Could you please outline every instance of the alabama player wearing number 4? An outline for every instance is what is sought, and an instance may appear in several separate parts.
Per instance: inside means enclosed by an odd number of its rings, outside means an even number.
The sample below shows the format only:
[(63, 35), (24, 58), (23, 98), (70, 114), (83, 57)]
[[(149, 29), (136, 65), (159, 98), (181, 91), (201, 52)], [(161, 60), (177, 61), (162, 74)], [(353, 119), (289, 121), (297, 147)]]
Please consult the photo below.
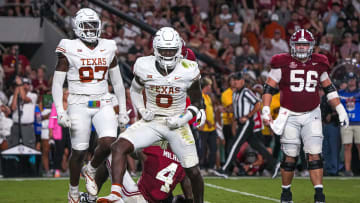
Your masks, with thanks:
[[(71, 136), (72, 150), (69, 163), (70, 175), (70, 187), (68, 195), (68, 203), (79, 202), (79, 191), (78, 187), (80, 174), (85, 154), (89, 145), (91, 126), (93, 124), (99, 136), (98, 145), (95, 151), (93, 158), (85, 168), (84, 172), (86, 184), (86, 188), (91, 195), (95, 195), (99, 192), (94, 178), (96, 169), (107, 157), (110, 153), (110, 146), (117, 136), (117, 124), (115, 113), (112, 106), (111, 97), (108, 91), (107, 79), (109, 74), (114, 90), (115, 94), (119, 102), (120, 113), (118, 119), (120, 127), (124, 127), (128, 123), (129, 119), (126, 113), (125, 91), (115, 53), (116, 49), (116, 45), (114, 41), (99, 38), (101, 31), (101, 22), (98, 15), (91, 9), (85, 8), (78, 11), (73, 19), (74, 31), (78, 39), (71, 40), (67, 39), (62, 39), (56, 49), (58, 56), (58, 60), (53, 80), (52, 93), (58, 116), (58, 121), (60, 125), (70, 128)], [(65, 77), (67, 77), (69, 91), (68, 104), (68, 110), (65, 111), (62, 104), (62, 90)]]
[[(339, 99), (336, 88), (332, 83), (328, 75), (329, 68), (329, 63), (326, 56), (312, 53), (315, 41), (311, 33), (305, 29), (300, 29), (293, 34), (290, 40), (291, 54), (281, 54), (273, 56), (271, 62), (271, 70), (264, 86), (263, 103), (262, 116), (266, 125), (270, 125), (272, 129), (276, 134), (281, 135), (281, 147), (285, 156), (281, 163), (282, 185), (281, 203), (292, 203), (292, 195), (290, 188), (293, 176), (297, 158), (300, 152), (301, 140), (303, 141), (306, 155), (310, 178), (315, 189), (314, 199), (315, 203), (321, 203), (325, 202), (325, 196), (323, 192), (322, 178), (323, 174), (323, 163), (321, 155), (322, 151), (322, 141), (323, 139), (320, 107), (319, 86), (322, 87), (331, 106), (335, 108), (338, 114), (341, 125), (347, 126), (349, 122), (347, 114)], [(270, 113), (270, 106), (272, 95), (277, 92), (277, 84), (279, 88), (281, 97), (280, 102), (281, 105), (278, 118), (273, 122)]]
[[(130, 89), (132, 102), (136, 107), (143, 118), (128, 128), (112, 146), (112, 181), (111, 194), (105, 197), (99, 198), (97, 202), (114, 202), (121, 199), (120, 193), (126, 166), (126, 155), (138, 149), (145, 148), (156, 142), (164, 139), (168, 141), (172, 150), (179, 160), (191, 182), (194, 200), (194, 202), (200, 203), (203, 202), (203, 181), (198, 164), (198, 158), (194, 138), (187, 122), (195, 116), (201, 113), (200, 109), (204, 109), (200, 85), (200, 72), (196, 62), (181, 58), (181, 51), (183, 43), (178, 33), (173, 28), (167, 27), (162, 27), (155, 35), (153, 42), (154, 56), (147, 56), (138, 58), (135, 63), (134, 68), (134, 78)], [(187, 94), (190, 98), (192, 106), (185, 108)], [(142, 90), (145, 89), (146, 97), (146, 108), (143, 101)]]

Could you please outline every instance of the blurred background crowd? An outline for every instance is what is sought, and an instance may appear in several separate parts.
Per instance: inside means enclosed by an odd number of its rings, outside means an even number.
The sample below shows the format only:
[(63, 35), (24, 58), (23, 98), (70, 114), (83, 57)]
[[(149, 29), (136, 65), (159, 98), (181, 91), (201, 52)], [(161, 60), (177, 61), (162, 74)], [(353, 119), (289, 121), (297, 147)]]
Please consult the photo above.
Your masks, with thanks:
[[(202, 76), (202, 90), (206, 105), (207, 119), (206, 125), (201, 129), (192, 128), (197, 141), (203, 175), (213, 175), (213, 170), (220, 168), (231, 148), (234, 137), (232, 106), (232, 93), (235, 89), (230, 75), (235, 72), (242, 72), (245, 80), (245, 85), (261, 98), (263, 86), (269, 71), (270, 60), (273, 55), (289, 51), (289, 38), (297, 29), (304, 28), (312, 32), (316, 40), (314, 52), (323, 54), (328, 57), (332, 70), (330, 74), (340, 93), (344, 107), (348, 110), (352, 128), (347, 133), (338, 126), (336, 113), (325, 102), (321, 103), (324, 136), (323, 153), (325, 174), (351, 176), (360, 174), (360, 131), (357, 127), (360, 123), (359, 89), (360, 35), (360, 0), (198, 0), (103, 0), (108, 4), (133, 18), (144, 22), (156, 29), (165, 26), (172, 26), (179, 32), (187, 47), (212, 59), (216, 66), (198, 60)], [(1, 151), (18, 144), (18, 128), (22, 129), (23, 143), (42, 151), (42, 160), (44, 175), (58, 177), (67, 175), (67, 158), (70, 146), (68, 131), (57, 125), (52, 106), (51, 91), (51, 77), (46, 77), (54, 71), (54, 67), (32, 67), (21, 46), (14, 44), (0, 44), (0, 101), (2, 118), (11, 118), (14, 123), (10, 135), (0, 137)], [(46, 16), (70, 38), (74, 37), (70, 18), (81, 8), (88, 7), (95, 9), (100, 15), (103, 29), (101, 37), (115, 40), (118, 48), (117, 53), (120, 62), (125, 85), (128, 90), (132, 77), (132, 67), (138, 57), (152, 54), (152, 36), (148, 33), (119, 17), (87, 1), (67, 0), (56, 1), (58, 7), (51, 7), (52, 14), (46, 14), (44, 10), (34, 9), (34, 2), (29, 0), (4, 0), (0, 6), (0, 16), (35, 17)], [(264, 172), (264, 158), (246, 143), (241, 146), (235, 165), (231, 170), (232, 175), (270, 175)], [(279, 136), (274, 135), (271, 131), (260, 123), (261, 138), (268, 150), (277, 161), (281, 159)], [(297, 175), (308, 176), (305, 159), (298, 160)], [(279, 107), (279, 96), (274, 96), (271, 109), (275, 119)], [(129, 157), (129, 169), (134, 176), (141, 168)], [(133, 110), (131, 116), (133, 122), (137, 120), (137, 114), (127, 93), (128, 108)], [(21, 114), (21, 128), (17, 124)], [(21, 111), (20, 115), (18, 111), (18, 101)]]

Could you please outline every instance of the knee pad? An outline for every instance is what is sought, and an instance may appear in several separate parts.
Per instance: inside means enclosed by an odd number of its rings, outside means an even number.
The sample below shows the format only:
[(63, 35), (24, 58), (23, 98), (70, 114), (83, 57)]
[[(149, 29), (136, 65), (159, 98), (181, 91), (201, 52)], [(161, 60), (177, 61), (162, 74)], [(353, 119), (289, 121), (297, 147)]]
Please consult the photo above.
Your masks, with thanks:
[(297, 161), (297, 157), (295, 157), (295, 162), (287, 162), (286, 160), (286, 156), (284, 156), (282, 161), (280, 167), (286, 171), (291, 172), (295, 170)]
[(308, 170), (312, 170), (321, 169), (323, 168), (323, 160), (321, 154), (319, 154), (319, 160), (315, 160), (309, 161), (309, 154), (307, 154), (307, 158)]

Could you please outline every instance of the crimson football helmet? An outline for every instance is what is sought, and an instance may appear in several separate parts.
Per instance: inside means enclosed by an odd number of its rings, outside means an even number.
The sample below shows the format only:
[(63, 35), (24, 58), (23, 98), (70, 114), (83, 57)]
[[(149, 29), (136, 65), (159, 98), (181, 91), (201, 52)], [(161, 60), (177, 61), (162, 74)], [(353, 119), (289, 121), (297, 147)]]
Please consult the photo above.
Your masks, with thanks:
[[(315, 43), (315, 40), (311, 32), (305, 29), (300, 29), (293, 33), (293, 34), (290, 39), (291, 55), (293, 57), (295, 57), (299, 59), (304, 59), (308, 57), (312, 54)], [(309, 48), (307, 50), (305, 49), (296, 49), (296, 44), (309, 44)]]

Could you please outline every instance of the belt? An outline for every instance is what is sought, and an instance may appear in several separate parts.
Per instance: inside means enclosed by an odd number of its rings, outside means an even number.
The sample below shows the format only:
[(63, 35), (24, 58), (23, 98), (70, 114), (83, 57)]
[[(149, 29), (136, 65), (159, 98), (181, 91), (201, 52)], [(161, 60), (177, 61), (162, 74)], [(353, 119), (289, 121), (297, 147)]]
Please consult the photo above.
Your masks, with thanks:
[[(24, 124), (26, 123), (21, 123), (21, 126), (26, 126), (33, 125), (33, 123), (28, 123)], [(14, 123), (14, 125), (18, 125), (18, 123)]]

